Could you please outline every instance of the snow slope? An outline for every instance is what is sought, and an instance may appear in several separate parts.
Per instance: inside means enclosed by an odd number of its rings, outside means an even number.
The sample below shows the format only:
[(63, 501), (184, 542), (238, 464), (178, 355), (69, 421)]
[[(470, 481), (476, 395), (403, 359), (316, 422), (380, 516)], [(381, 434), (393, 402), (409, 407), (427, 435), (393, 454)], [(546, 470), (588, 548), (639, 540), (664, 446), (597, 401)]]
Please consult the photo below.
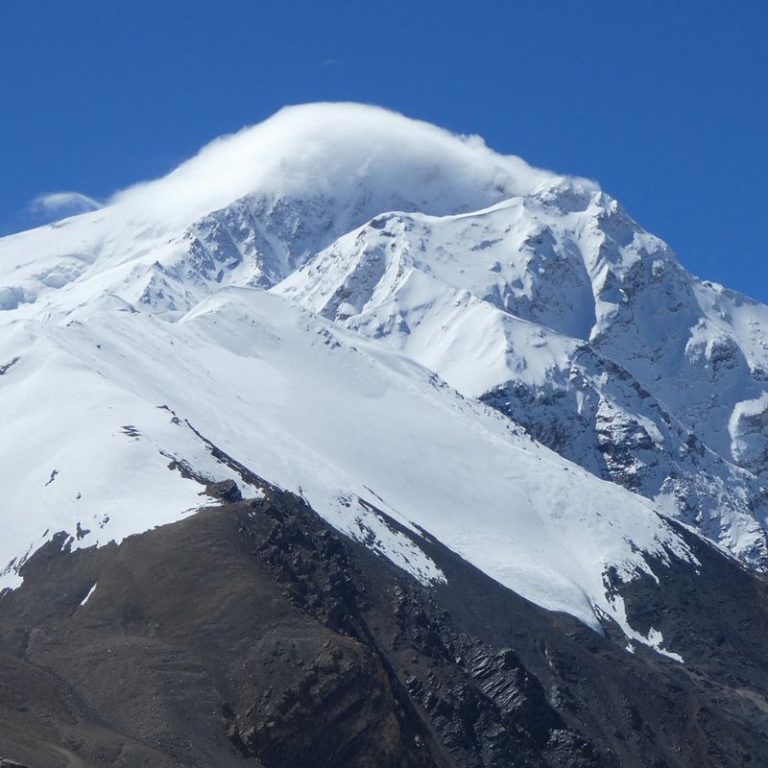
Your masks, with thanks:
[(598, 475), (643, 494), (673, 515), (762, 569), (768, 564), (765, 528), (768, 496), (763, 488), (766, 452), (764, 429), (768, 396), (765, 380), (767, 308), (687, 275), (665, 243), (643, 231), (604, 193), (561, 181), (542, 193), (516, 197), (477, 212), (439, 217), (420, 214), (392, 213), (379, 216), (339, 239), (273, 289), (348, 328), (402, 352), (434, 370), (466, 396), (480, 397), (526, 427), (537, 439)]
[[(350, 335), (257, 289), (225, 289), (212, 296), (175, 323), (144, 313), (104, 310), (60, 326), (21, 320), (3, 334), (3, 358), (20, 357), (0, 380), (0, 396), (7, 411), (18, 415), (3, 424), (4, 524), (1, 559), (9, 561), (62, 529), (73, 534), (76, 547), (104, 542), (171, 521), (200, 504), (201, 484), (167, 468), (169, 457), (216, 482), (234, 474), (218, 463), (190, 426), (222, 450), (272, 482), (302, 494), (320, 514), (342, 530), (360, 534), (372, 515), (358, 499), (424, 528), (497, 579), (545, 607), (568, 611), (595, 626), (594, 608), (620, 618), (619, 608), (607, 597), (602, 575), (613, 564), (626, 578), (649, 569), (645, 555), (689, 557), (687, 547), (651, 506), (620, 488), (598, 480), (530, 440), (500, 414), (460, 396), (406, 358)], [(427, 579), (441, 577), (423, 552), (390, 552), (385, 542), (380, 548)], [(5, 583), (13, 583), (11, 567)]]

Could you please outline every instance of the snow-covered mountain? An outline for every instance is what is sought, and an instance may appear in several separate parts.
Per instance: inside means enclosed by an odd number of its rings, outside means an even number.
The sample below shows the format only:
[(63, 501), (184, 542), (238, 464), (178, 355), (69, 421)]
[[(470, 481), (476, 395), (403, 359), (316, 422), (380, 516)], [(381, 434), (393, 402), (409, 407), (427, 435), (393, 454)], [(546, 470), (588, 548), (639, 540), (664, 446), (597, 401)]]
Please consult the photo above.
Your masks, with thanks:
[[(329, 522), (353, 536), (373, 526), (381, 552), (427, 579), (440, 578), (427, 559), (389, 532), (370, 510), (372, 504), (432, 534), (502, 583), (545, 607), (569, 612), (590, 623), (609, 613), (631, 634), (615, 598), (605, 591), (605, 574), (614, 566), (626, 580), (649, 569), (645, 554), (690, 557), (664, 516), (677, 518), (761, 569), (767, 566), (764, 472), (768, 309), (687, 274), (664, 243), (644, 231), (590, 181), (560, 177), (490, 151), (476, 137), (461, 138), (381, 110), (351, 105), (316, 105), (285, 110), (265, 123), (214, 143), (167, 177), (119, 193), (106, 208), (0, 241), (3, 449), (5, 585), (19, 584), (18, 565), (54, 533), (67, 530), (79, 547), (102, 543), (173, 520), (200, 505), (200, 482), (237, 477), (211, 454), (211, 443), (273, 484), (301, 493)], [(168, 471), (170, 461), (190, 472)]]
[(762, 570), (768, 565), (765, 528), (768, 497), (763, 486), (766, 463), (764, 421), (768, 392), (766, 385), (768, 310), (762, 305), (687, 274), (664, 242), (642, 230), (608, 195), (569, 181), (471, 213), (440, 217), (400, 213), (383, 214), (337, 240), (277, 286), (275, 291), (332, 320), (421, 362), (466, 396), (482, 399), (526, 427), (535, 438), (591, 472), (645, 496), (670, 515), (691, 525)]
[[(323, 104), (285, 109), (264, 123), (214, 142), (166, 177), (119, 192), (101, 209), (0, 240), (0, 468), (0, 586), (11, 615), (29, 616), (52, 549), (75, 562), (120, 562), (119, 543), (158, 527), (191, 520), (203, 505), (246, 497), (264, 505), (237, 529), (244, 532), (284, 490), (295, 494), (329, 526), (396, 569), (423, 589), (412, 611), (420, 627), (434, 602), (484, 590), (490, 605), (509, 604), (476, 584), (473, 568), (541, 608), (570, 615), (627, 651), (678, 662), (701, 652), (688, 625), (670, 624), (670, 615), (690, 615), (691, 583), (720, 596), (711, 573), (726, 573), (731, 581), (768, 570), (768, 436), (768, 307), (688, 274), (666, 244), (644, 230), (592, 181), (555, 175), (490, 151), (478, 137), (460, 137), (373, 107)], [(492, 665), (466, 670), (469, 636), (464, 629), (453, 651), (438, 651), (482, 687)], [(547, 706), (570, 711), (558, 688), (570, 674), (537, 645), (553, 679)], [(100, 589), (94, 580), (61, 609), (76, 616)], [(540, 765), (610, 765), (559, 756)], [(471, 752), (497, 737), (492, 736), (466, 738)], [(410, 697), (424, 691), (403, 670)], [(435, 734), (458, 723), (442, 713)], [(606, 728), (579, 723), (590, 738)], [(549, 748), (566, 732), (553, 724)], [(222, 564), (210, 561), (211, 589)], [(307, 563), (296, 578), (307, 588)], [(238, 749), (251, 742), (236, 729)], [(317, 614), (316, 596), (302, 607)]]

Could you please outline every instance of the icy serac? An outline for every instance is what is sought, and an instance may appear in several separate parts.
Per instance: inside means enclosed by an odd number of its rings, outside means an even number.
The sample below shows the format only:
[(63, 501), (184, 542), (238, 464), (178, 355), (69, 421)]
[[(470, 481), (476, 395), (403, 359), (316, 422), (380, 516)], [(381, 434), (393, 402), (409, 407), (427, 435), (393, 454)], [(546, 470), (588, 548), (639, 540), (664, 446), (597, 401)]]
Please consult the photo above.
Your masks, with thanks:
[(444, 578), (429, 557), (387, 522), (388, 514), (418, 535), (433, 535), (485, 572), (541, 606), (571, 613), (595, 627), (608, 615), (632, 638), (662, 646), (660, 637), (633, 632), (612, 586), (673, 558), (696, 565), (680, 533), (664, 516), (676, 517), (759, 568), (767, 566), (764, 421), (768, 417), (767, 308), (687, 275), (663, 242), (643, 231), (591, 181), (560, 177), (490, 151), (476, 138), (462, 138), (382, 110), (356, 105), (312, 105), (284, 110), (269, 121), (213, 143), (166, 177), (119, 193), (104, 209), (0, 240), (0, 399), (4, 411), (0, 456), (5, 492), (0, 560), (4, 585), (15, 586), (23, 559), (62, 529), (70, 535), (69, 547), (102, 544), (174, 520), (201, 505), (209, 483), (234, 478), (248, 495), (261, 493), (252, 474), (300, 494), (326, 519), (426, 582)]

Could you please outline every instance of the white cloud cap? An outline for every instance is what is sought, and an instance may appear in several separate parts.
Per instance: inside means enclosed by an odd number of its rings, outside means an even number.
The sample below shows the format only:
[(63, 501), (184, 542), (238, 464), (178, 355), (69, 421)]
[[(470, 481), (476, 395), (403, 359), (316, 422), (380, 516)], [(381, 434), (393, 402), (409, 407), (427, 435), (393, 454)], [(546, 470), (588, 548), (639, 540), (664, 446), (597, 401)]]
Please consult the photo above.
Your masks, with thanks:
[[(549, 186), (564, 177), (532, 167), (519, 157), (501, 155), (488, 148), (480, 137), (458, 135), (425, 122), (411, 119), (378, 107), (349, 103), (318, 103), (284, 108), (262, 123), (215, 140), (163, 178), (133, 186), (116, 194), (109, 203), (126, 206), (138, 214), (164, 219), (195, 218), (221, 208), (243, 196), (255, 193), (298, 196), (325, 194), (339, 201), (357, 201), (361, 194), (374, 195), (386, 211), (399, 204), (437, 215), (482, 208), (514, 195), (528, 194)], [(595, 188), (593, 182), (578, 180)]]

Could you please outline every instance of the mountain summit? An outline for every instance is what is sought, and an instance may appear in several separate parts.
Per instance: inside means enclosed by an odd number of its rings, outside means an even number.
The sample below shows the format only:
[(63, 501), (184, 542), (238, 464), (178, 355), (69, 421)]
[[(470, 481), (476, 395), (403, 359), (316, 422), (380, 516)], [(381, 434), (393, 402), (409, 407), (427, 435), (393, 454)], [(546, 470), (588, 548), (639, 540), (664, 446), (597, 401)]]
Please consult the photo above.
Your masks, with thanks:
[[(767, 538), (768, 307), (688, 274), (666, 243), (647, 232), (593, 182), (534, 169), (519, 158), (495, 154), (478, 137), (461, 137), (380, 109), (350, 103), (289, 107), (263, 123), (212, 143), (167, 176), (117, 193), (103, 208), (0, 240), (0, 455), (4, 492), (0, 564), (0, 648), (15, 676), (0, 681), (14, 690), (38, 670), (40, 692), (61, 678), (71, 688), (46, 715), (23, 715), (8, 703), (0, 754), (57, 766), (54, 755), (85, 754), (96, 766), (133, 744), (136, 764), (176, 765), (182, 740), (191, 738), (191, 765), (298, 765), (287, 746), (316, 716), (290, 666), (320, 665), (309, 683), (334, 697), (341, 680), (362, 714), (332, 735), (325, 765), (497, 766), (519, 758), (541, 766), (678, 765), (744, 765), (751, 749), (758, 760), (768, 668), (765, 653)], [(88, 668), (110, 669), (100, 646), (129, 640), (144, 683), (119, 662), (139, 701), (159, 683), (148, 655), (183, 648), (223, 715), (189, 736), (175, 720), (170, 702), (151, 726), (86, 679)], [(723, 687), (721, 712), (690, 724), (670, 690), (702, 712), (715, 701), (711, 685)], [(62, 662), (74, 642), (94, 643), (91, 657)], [(287, 654), (277, 678), (263, 666), (269, 655)], [(597, 702), (608, 692), (625, 702), (613, 713)], [(200, 606), (189, 595), (192, 572), (199, 581)], [(285, 690), (285, 707), (264, 703), (278, 690)], [(648, 674), (661, 693), (631, 682)], [(52, 748), (36, 752), (24, 729)], [(196, 688), (175, 678), (182, 701)], [(489, 625), (495, 610), (515, 619)], [(167, 591), (153, 596), (148, 573)], [(664, 706), (676, 724), (665, 733)]]

